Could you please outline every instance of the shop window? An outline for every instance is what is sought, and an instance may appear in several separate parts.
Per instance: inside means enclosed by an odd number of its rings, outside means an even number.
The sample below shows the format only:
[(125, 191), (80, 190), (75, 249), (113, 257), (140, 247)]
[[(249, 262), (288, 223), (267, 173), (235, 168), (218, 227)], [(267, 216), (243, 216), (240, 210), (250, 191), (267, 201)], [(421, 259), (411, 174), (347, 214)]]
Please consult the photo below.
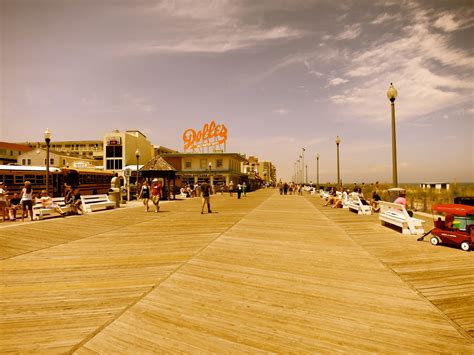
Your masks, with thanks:
[(191, 169), (192, 167), (192, 161), (190, 160), (186, 161), (185, 162), (185, 169)]
[(221, 159), (217, 159), (216, 162), (216, 167), (218, 168), (222, 168), (223, 166), (223, 160)]

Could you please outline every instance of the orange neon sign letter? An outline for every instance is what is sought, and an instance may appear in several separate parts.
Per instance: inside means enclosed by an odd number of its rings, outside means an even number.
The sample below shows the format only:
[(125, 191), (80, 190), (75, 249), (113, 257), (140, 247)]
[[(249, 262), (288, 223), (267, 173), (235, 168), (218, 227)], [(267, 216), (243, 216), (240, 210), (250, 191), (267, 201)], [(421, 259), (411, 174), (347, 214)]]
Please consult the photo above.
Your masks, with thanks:
[[(206, 123), (201, 130), (197, 131), (197, 132), (193, 129), (189, 128), (183, 132), (184, 150), (197, 148), (207, 146), (214, 145), (218, 145), (226, 142), (227, 138), (227, 129), (224, 124), (218, 125), (212, 120), (210, 124)], [(209, 141), (215, 139), (211, 142)]]

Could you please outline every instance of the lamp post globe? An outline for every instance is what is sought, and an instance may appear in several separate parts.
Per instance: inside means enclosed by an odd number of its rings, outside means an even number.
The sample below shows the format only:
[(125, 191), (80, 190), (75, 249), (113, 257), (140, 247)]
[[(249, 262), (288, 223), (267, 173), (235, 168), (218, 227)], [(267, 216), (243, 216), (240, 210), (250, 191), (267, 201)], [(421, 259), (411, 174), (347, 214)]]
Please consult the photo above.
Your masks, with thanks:
[(46, 143), (46, 149), (47, 147), (46, 156), (46, 190), (49, 195), (49, 169), (50, 161), (49, 157), (50, 149), (51, 135), (52, 137), (51, 131), (47, 128), (44, 133), (44, 139)]
[(394, 103), (398, 93), (392, 83), (391, 83), (389, 88), (387, 92), (387, 97), (391, 103), (391, 117), (392, 139), (392, 183), (394, 187), (398, 187), (397, 164), (396, 141), (396, 136), (395, 113), (395, 105)]

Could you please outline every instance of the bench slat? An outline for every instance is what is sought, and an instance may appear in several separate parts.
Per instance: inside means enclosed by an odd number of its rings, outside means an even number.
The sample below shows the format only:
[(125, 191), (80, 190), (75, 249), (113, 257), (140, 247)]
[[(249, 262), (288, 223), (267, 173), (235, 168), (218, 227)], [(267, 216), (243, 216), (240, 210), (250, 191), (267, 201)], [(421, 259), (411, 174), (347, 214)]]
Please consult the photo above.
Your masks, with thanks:
[(111, 207), (114, 208), (115, 206), (115, 202), (110, 201), (107, 194), (102, 194), (100, 195), (85, 195), (81, 196), (82, 205), (85, 212), (93, 212), (94, 210), (101, 209), (106, 209)]
[(403, 205), (397, 204), (392, 203), (384, 201), (379, 201), (380, 209), (379, 219), (383, 225), (383, 222), (401, 227), (403, 234), (410, 234), (415, 235), (424, 234), (424, 228), (423, 224), (426, 221), (412, 217), (410, 217), (407, 211)]

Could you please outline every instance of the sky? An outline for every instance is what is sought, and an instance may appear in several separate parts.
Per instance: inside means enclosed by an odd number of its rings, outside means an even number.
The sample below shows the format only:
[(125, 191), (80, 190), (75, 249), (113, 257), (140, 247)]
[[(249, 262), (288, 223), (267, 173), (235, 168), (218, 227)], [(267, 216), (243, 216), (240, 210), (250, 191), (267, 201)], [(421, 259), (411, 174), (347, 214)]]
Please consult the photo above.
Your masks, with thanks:
[(200, 129), (211, 120), (228, 128), (227, 151), (254, 156), (276, 165), (278, 179), (291, 180), (303, 148), (308, 181), (316, 181), (316, 155), (319, 154), (319, 179), (321, 183), (337, 181), (336, 135), (340, 137), (340, 172), (343, 183), (392, 182), (392, 139), (390, 103), (386, 95), (391, 82), (399, 93), (395, 102), (398, 182), (474, 182), (474, 112), (473, 69), (474, 2), (470, 0), (378, 1), (350, 0), (247, 0), (0, 0), (0, 141), (17, 142), (42, 140), (45, 128), (52, 130), (52, 140), (94, 140), (113, 130), (141, 130), (153, 144), (183, 151), (182, 133), (188, 128)]

